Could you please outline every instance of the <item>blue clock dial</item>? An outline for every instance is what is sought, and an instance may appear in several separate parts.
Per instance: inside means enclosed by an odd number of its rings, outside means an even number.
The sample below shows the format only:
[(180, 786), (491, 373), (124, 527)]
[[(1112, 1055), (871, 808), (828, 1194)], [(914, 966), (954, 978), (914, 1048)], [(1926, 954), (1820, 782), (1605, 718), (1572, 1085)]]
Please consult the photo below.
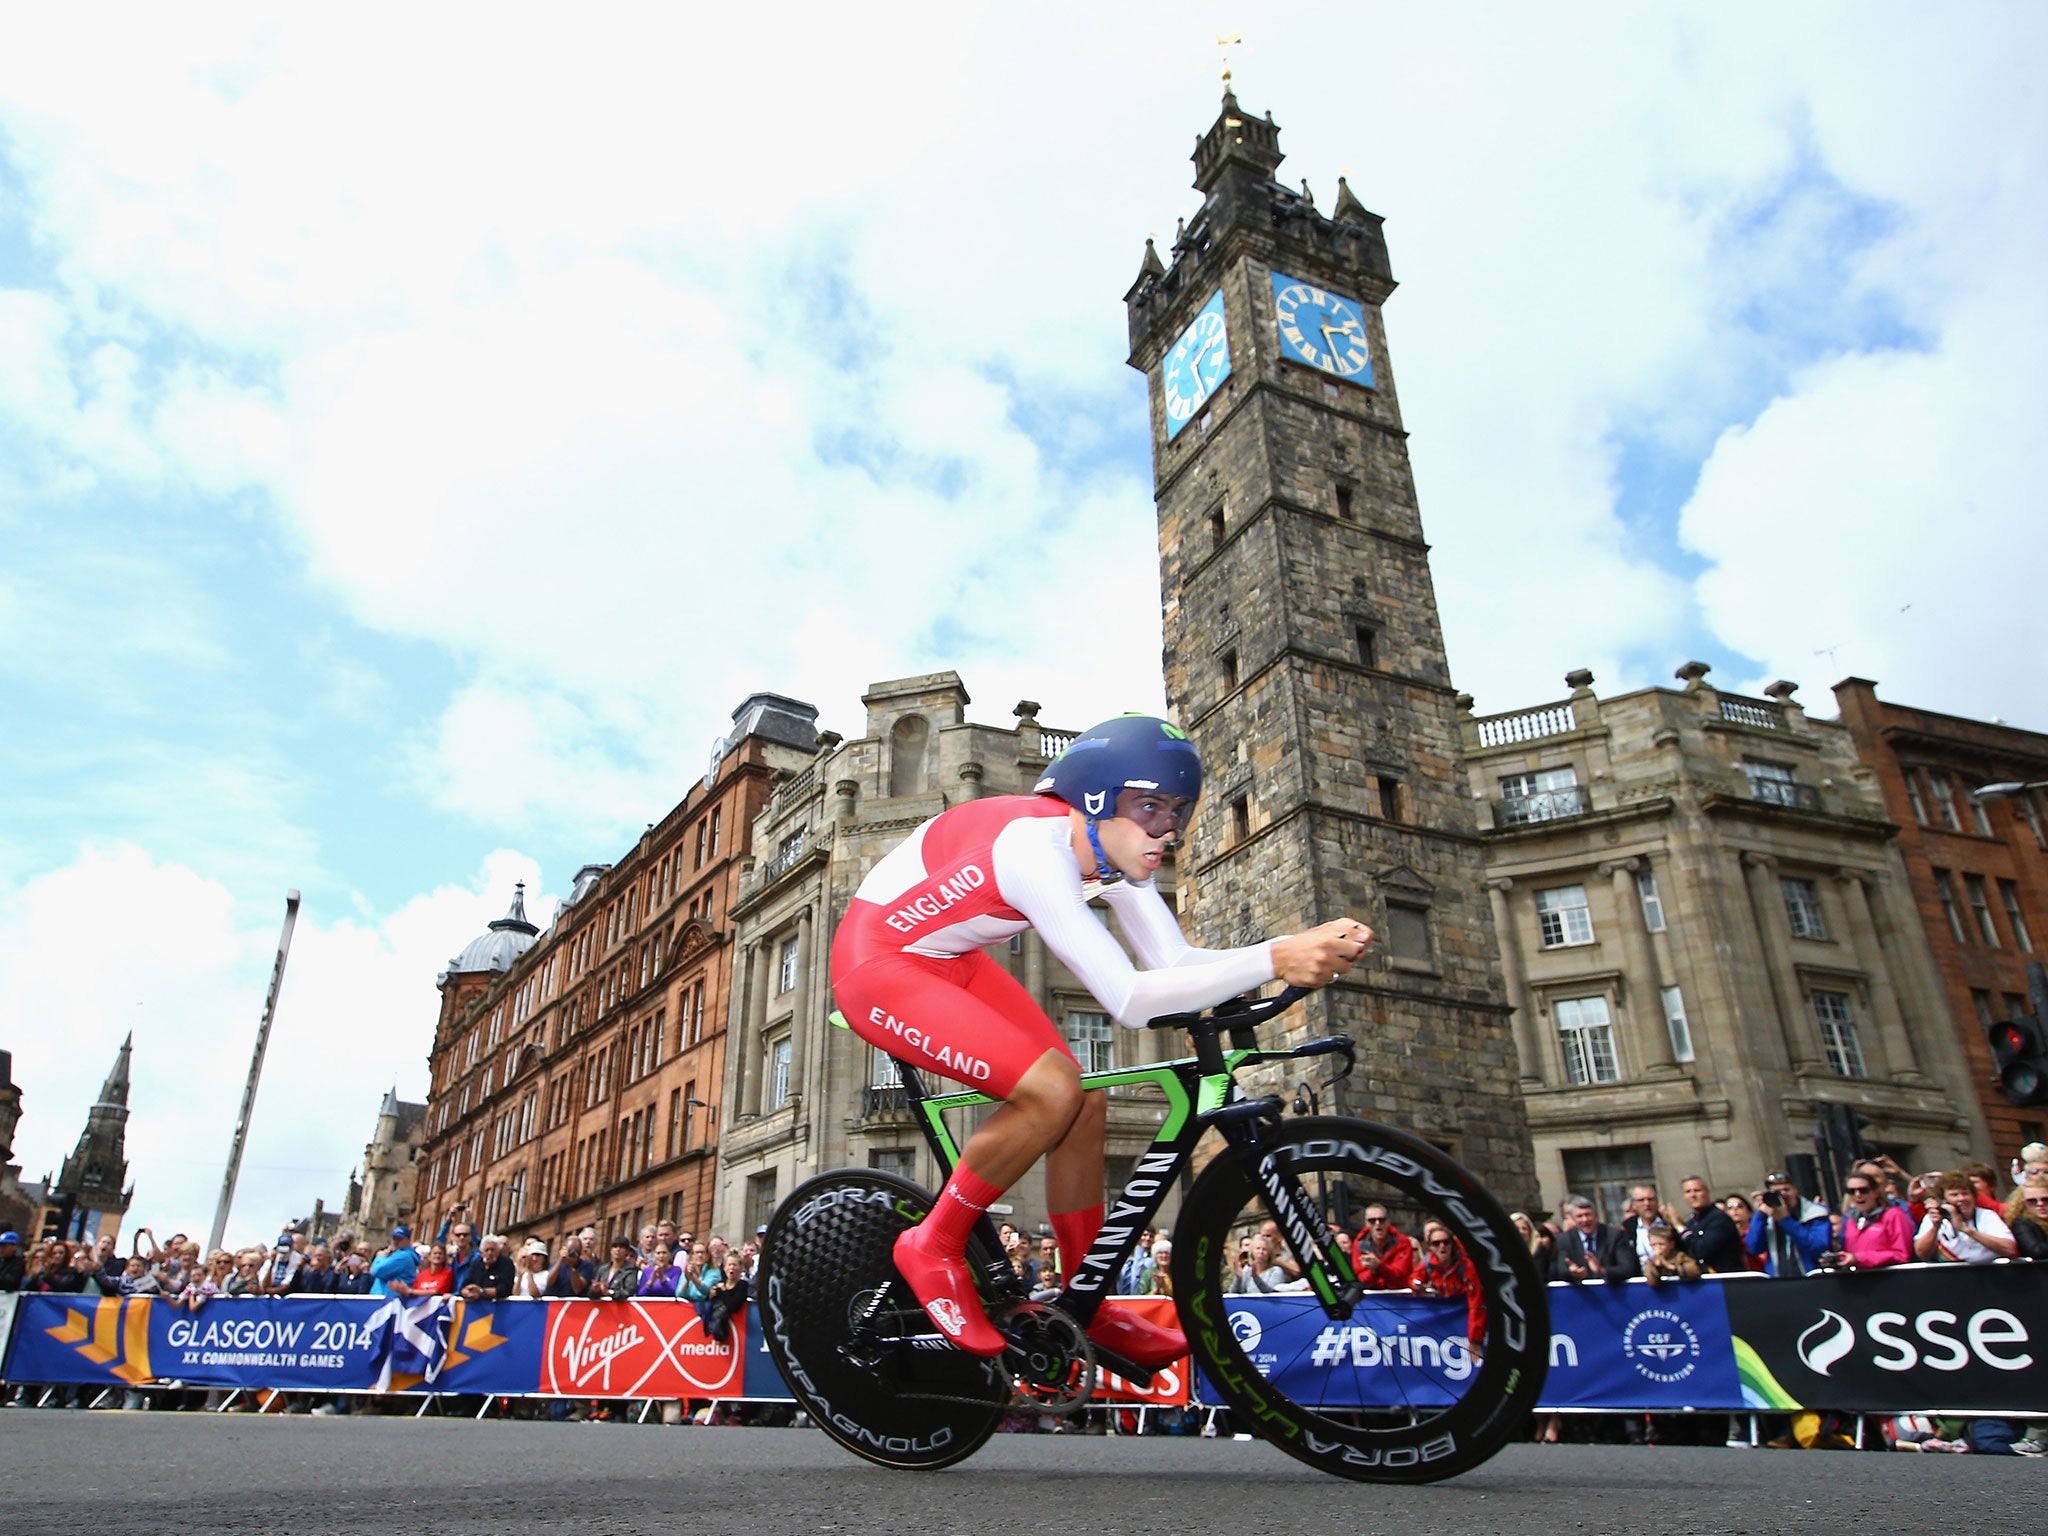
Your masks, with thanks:
[(1231, 367), (1223, 293), (1217, 291), (1166, 353), (1162, 371), (1168, 439), (1174, 439), (1229, 374)]
[(1334, 375), (1370, 386), (1373, 378), (1363, 311), (1359, 302), (1273, 270), (1271, 274), (1277, 325), (1284, 357)]

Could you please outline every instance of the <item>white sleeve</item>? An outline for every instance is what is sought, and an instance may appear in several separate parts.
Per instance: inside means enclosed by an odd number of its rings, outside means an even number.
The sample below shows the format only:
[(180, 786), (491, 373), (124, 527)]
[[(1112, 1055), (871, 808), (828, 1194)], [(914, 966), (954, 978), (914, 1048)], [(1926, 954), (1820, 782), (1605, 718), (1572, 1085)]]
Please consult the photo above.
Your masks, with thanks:
[(1187, 942), (1173, 913), (1158, 892), (1154, 882), (1139, 883), (1124, 881), (1102, 888), (1102, 894), (1114, 911), (1141, 964), (1150, 969), (1206, 964), (1234, 951), (1219, 951), (1192, 946)]
[[(1208, 954), (1200, 964), (1168, 963), (1167, 967), (1140, 972), (1087, 905), (1076, 865), (1065, 850), (1031, 834), (1031, 823), (1018, 823), (997, 837), (991, 852), (1001, 896), (1030, 922), (1051, 951), (1074, 972), (1091, 994), (1127, 1027), (1140, 1027), (1159, 1015), (1209, 1007), (1275, 979), (1270, 943)], [(1147, 888), (1151, 903), (1169, 926), (1172, 920), (1159, 897)], [(1133, 944), (1164, 944), (1155, 925), (1141, 942), (1134, 933)], [(1119, 911), (1142, 910), (1144, 902), (1119, 901)]]

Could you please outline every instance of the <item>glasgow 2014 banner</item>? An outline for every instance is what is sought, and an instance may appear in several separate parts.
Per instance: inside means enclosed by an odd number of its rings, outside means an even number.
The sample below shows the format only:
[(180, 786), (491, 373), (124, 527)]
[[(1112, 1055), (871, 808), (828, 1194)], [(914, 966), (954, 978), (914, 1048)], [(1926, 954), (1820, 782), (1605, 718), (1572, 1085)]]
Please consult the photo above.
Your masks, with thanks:
[(10, 1381), (118, 1386), (174, 1381), (195, 1386), (340, 1392), (381, 1391), (601, 1397), (738, 1398), (746, 1395), (743, 1364), (748, 1358), (744, 1311), (723, 1343), (706, 1337), (694, 1305), (670, 1300), (470, 1303), (459, 1299), (301, 1298), (216, 1299), (189, 1311), (165, 1299), (38, 1295), (21, 1296), (4, 1377)]
[[(1549, 1286), (1552, 1336), (1544, 1409), (1782, 1411), (1811, 1407), (1853, 1412), (2048, 1412), (2048, 1265), (1914, 1266), (1777, 1281), (1743, 1276), (1650, 1286), (1642, 1281)], [(1302, 1401), (1363, 1406), (1423, 1405), (1453, 1397), (1471, 1371), (1463, 1305), (1403, 1296), (1371, 1296), (1346, 1322), (1333, 1324), (1309, 1296), (1228, 1297), (1230, 1324), (1260, 1370)], [(1201, 1401), (1221, 1400), (1203, 1380)]]

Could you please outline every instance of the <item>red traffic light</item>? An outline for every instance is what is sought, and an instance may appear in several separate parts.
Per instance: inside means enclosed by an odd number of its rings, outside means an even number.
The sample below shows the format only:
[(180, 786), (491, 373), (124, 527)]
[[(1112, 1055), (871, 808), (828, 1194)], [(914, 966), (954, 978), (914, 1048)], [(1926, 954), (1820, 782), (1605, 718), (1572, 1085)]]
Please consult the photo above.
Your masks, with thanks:
[(1985, 1031), (1992, 1057), (1993, 1072), (2006, 1098), (2016, 1105), (2048, 1104), (2048, 1035), (2044, 1035), (2041, 1021), (2028, 1014), (2011, 1019), (1986, 1023)]

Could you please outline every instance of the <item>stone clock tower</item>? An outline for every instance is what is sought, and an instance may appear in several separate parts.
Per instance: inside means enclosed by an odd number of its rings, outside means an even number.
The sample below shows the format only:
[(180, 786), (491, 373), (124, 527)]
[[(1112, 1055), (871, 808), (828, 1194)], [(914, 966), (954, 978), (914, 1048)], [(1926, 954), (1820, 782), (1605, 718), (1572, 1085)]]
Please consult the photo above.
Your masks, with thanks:
[[(1152, 244), (1127, 298), (1133, 366), (1147, 373), (1160, 541), (1167, 698), (1204, 755), (1209, 785), (1179, 872), (1197, 942), (1238, 943), (1342, 915), (1361, 916), (1381, 933), (1376, 957), (1292, 1015), (1295, 1030), (1350, 1032), (1360, 1045), (1358, 1072), (1321, 1104), (1404, 1126), (1449, 1148), (1505, 1200), (1534, 1198), (1536, 1182), (1479, 843), (1465, 796), (1456, 711), (1380, 310), (1395, 287), (1381, 225), (1341, 180), (1330, 212), (1273, 179), (1283, 158), (1273, 120), (1250, 117), (1226, 89), (1221, 113), (1193, 154), (1202, 205), (1163, 264)], [(1272, 1084), (1292, 1099), (1295, 1079)]]

